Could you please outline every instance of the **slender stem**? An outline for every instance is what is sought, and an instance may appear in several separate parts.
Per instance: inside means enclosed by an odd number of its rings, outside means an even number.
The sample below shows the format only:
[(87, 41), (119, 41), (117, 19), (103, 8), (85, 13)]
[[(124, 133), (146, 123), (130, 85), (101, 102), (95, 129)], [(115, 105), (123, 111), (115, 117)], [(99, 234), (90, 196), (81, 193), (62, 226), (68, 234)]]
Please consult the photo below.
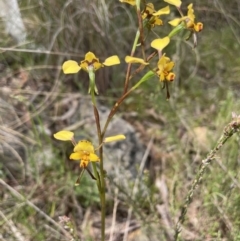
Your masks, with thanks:
[[(101, 131), (99, 117), (97, 108), (93, 101), (95, 101), (96, 104), (94, 92), (91, 92), (92, 96), (93, 107), (94, 111), (95, 121), (97, 128), (98, 138), (102, 137), (101, 136)], [(96, 163), (94, 162), (91, 163), (92, 165), (95, 177), (97, 181), (97, 184), (100, 198), (101, 200), (101, 188), (102, 186), (101, 181), (99, 177), (99, 172), (98, 174)], [(100, 164), (102, 161), (101, 156), (100, 158)]]
[(117, 110), (122, 103), (128, 96), (128, 95), (138, 87), (144, 82), (155, 75), (154, 71), (148, 71), (133, 87), (120, 97), (111, 110), (109, 114), (106, 122), (103, 128), (102, 135), (102, 139), (103, 139), (108, 126), (111, 120), (115, 114)]
[(184, 204), (181, 210), (181, 213), (175, 228), (175, 233), (174, 240), (177, 241), (178, 237), (181, 232), (181, 226), (184, 222), (188, 207), (192, 200), (194, 192), (202, 179), (202, 178), (207, 166), (215, 159), (217, 153), (231, 136), (240, 130), (240, 117), (238, 117), (234, 119), (236, 120), (231, 121), (224, 129), (223, 133), (219, 139), (214, 149), (213, 148), (207, 156), (206, 159), (202, 160), (199, 170), (192, 184), (190, 189), (187, 194)]
[(101, 203), (101, 240), (104, 241), (105, 239), (105, 223), (106, 209), (105, 186), (105, 182), (104, 178), (105, 174), (104, 174), (103, 155), (103, 146), (101, 145), (103, 141), (101, 129), (100, 122), (99, 114), (96, 106), (94, 105), (93, 104), (94, 113), (97, 129), (99, 143), (100, 147), (99, 149), (100, 167), (100, 178), (97, 174), (97, 179), (99, 180), (100, 184), (99, 192)]
[(97, 128), (98, 137), (99, 143), (100, 146), (102, 142), (101, 137), (101, 131), (100, 120), (98, 110), (96, 106), (97, 105), (93, 105), (95, 120)]
[(106, 122), (103, 128), (102, 135), (102, 139), (103, 139), (106, 132), (108, 126), (111, 120), (115, 114), (118, 108), (124, 100), (133, 90), (132, 88), (122, 96), (119, 99), (115, 104), (111, 110), (109, 114)]
[[(92, 72), (89, 72), (90, 86), (91, 99), (92, 101), (94, 113), (96, 125), (97, 127), (98, 139), (102, 138), (101, 137), (101, 130), (99, 116), (98, 111), (96, 106), (95, 91), (95, 74), (92, 70)], [(94, 174), (97, 180), (97, 184), (99, 193), (100, 196), (101, 188), (101, 182), (99, 178), (99, 175), (97, 170), (96, 163), (92, 162), (92, 166), (93, 168)], [(102, 160), (100, 157), (100, 162), (102, 162)], [(101, 200), (101, 195), (100, 198)]]
[(173, 29), (168, 35), (169, 38), (171, 38), (177, 34), (181, 31), (185, 29), (185, 25), (186, 24), (182, 23), (180, 24)]
[(101, 129), (100, 122), (99, 114), (97, 109), (96, 106), (93, 106), (94, 110), (95, 120), (96, 122), (98, 135), (99, 143), (100, 148), (99, 148), (100, 166), (100, 181), (101, 185), (100, 190), (101, 208), (101, 225), (102, 223), (101, 229), (101, 233), (102, 241), (106, 240), (105, 239), (105, 223), (106, 207), (106, 203), (105, 192), (106, 194), (105, 187), (105, 178), (104, 180), (105, 175), (104, 171), (103, 154), (103, 148), (102, 144), (103, 140)]
[[(129, 80), (131, 69), (132, 64), (130, 63), (129, 62), (127, 69), (127, 70), (124, 86), (124, 95), (127, 92), (129, 83)], [(138, 41), (140, 36), (140, 33), (139, 28), (136, 33), (135, 39), (133, 45), (131, 52), (131, 55), (129, 56), (133, 56), (135, 52)]]
[(98, 110), (96, 105), (95, 92), (96, 87), (95, 84), (95, 75), (94, 70), (89, 68), (90, 89), (95, 119), (97, 129), (99, 145), (102, 147), (99, 148), (100, 168), (100, 177), (97, 169), (96, 164), (92, 162), (95, 177), (96, 176), (99, 193), (101, 204), (101, 241), (105, 241), (105, 222), (106, 208), (105, 187), (104, 173), (103, 158), (103, 147), (101, 145), (103, 138), (102, 140), (102, 135), (100, 121)]
[(93, 105), (94, 106), (96, 106), (96, 101), (95, 96), (94, 89), (91, 88), (90, 92), (91, 90), (91, 97)]
[(101, 146), (99, 150), (100, 160), (101, 158), (100, 167), (100, 174), (101, 186), (101, 190), (100, 194), (101, 198), (101, 225), (102, 223), (101, 230), (101, 240), (104, 241), (105, 241), (105, 225), (106, 207), (106, 198), (105, 193), (106, 195), (105, 184), (105, 175), (103, 161), (103, 147)]
[(145, 49), (144, 39), (143, 24), (142, 17), (140, 9), (138, 9), (137, 12), (138, 18), (139, 30), (140, 38), (141, 46), (142, 54), (144, 61), (146, 60)]

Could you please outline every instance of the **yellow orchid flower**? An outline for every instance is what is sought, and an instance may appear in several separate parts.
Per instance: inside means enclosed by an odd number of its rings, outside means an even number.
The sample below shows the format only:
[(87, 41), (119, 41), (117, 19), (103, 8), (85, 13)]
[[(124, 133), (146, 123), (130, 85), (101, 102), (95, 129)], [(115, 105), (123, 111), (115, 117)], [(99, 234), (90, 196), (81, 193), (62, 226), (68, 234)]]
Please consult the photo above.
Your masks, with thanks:
[(137, 5), (136, 4), (136, 1), (134, 0), (119, 0), (120, 2), (124, 2), (129, 4), (133, 6)]
[[(85, 140), (81, 140), (76, 144), (75, 140), (74, 139), (74, 133), (70, 131), (63, 130), (58, 132), (53, 135), (55, 139), (63, 141), (71, 141), (74, 146), (73, 152), (70, 156), (70, 159), (80, 161), (80, 167), (86, 169), (90, 161), (91, 162), (96, 162), (100, 161), (99, 157), (95, 154), (95, 149), (96, 151), (99, 147), (96, 150), (90, 141)], [(119, 135), (108, 137), (106, 137), (101, 145), (110, 142), (123, 140), (127, 137), (121, 134)]]
[(126, 56), (125, 58), (125, 62), (128, 63), (139, 63), (144, 65), (148, 65), (150, 63), (145, 62), (143, 59), (130, 56)]
[(180, 8), (180, 7), (182, 3), (180, 0), (164, 0), (164, 2), (168, 3), (177, 7)]
[(89, 162), (95, 162), (100, 161), (99, 157), (95, 154), (95, 151), (93, 146), (91, 142), (86, 140), (82, 140), (78, 142), (78, 143), (74, 148), (74, 152), (70, 155), (70, 159), (79, 161), (80, 159), (80, 166), (81, 168), (85, 168), (88, 166)]
[(176, 26), (182, 22), (185, 21), (186, 25), (186, 28), (192, 31), (199, 32), (203, 29), (203, 23), (199, 22), (195, 23), (195, 17), (193, 8), (193, 4), (192, 3), (188, 5), (188, 11), (187, 16), (183, 16), (182, 18), (177, 18), (169, 22), (170, 25), (175, 26)]
[(90, 69), (95, 71), (102, 67), (106, 66), (110, 66), (115, 65), (120, 63), (120, 61), (117, 55), (112, 56), (108, 58), (102, 63), (99, 60), (92, 52), (88, 52), (85, 56), (85, 59), (80, 62), (80, 64), (78, 64), (78, 62), (71, 60), (65, 61), (62, 66), (62, 71), (63, 69), (64, 74), (73, 74), (78, 72), (82, 69), (87, 72), (89, 72)]
[[(155, 25), (163, 25), (163, 23), (161, 19), (159, 19), (159, 17), (160, 15), (169, 14), (170, 12), (169, 6), (168, 6), (157, 11), (155, 9), (153, 4), (151, 3), (147, 3), (144, 10), (142, 11), (141, 16), (142, 14), (142, 19), (145, 20), (145, 19), (148, 20), (148, 26), (153, 27), (155, 27)], [(136, 0), (118, 0), (121, 2), (127, 3), (133, 6), (137, 5), (136, 4)]]
[(76, 143), (74, 139), (74, 133), (70, 131), (63, 130), (58, 132), (53, 135), (55, 139), (63, 141), (70, 141), (73, 143), (74, 147), (73, 153), (70, 155), (70, 159), (75, 160), (79, 160), (80, 162), (80, 167), (85, 168), (87, 167), (89, 162), (92, 161), (98, 161), (100, 160), (98, 156), (95, 153), (92, 143), (86, 140), (82, 140), (75, 144)]
[(142, 19), (145, 20), (145, 19), (148, 20), (148, 25), (149, 23), (150, 27), (154, 27), (156, 25), (163, 25), (163, 23), (161, 19), (159, 17), (160, 15), (169, 14), (170, 12), (169, 6), (168, 6), (157, 11), (155, 9), (153, 4), (151, 3), (147, 3), (144, 10), (142, 11), (141, 16), (142, 14)]
[(174, 62), (169, 60), (171, 59), (167, 57), (164, 55), (166, 54), (162, 55), (158, 62), (158, 64), (157, 73), (161, 82), (166, 81), (173, 81), (175, 77), (175, 74), (172, 72), (170, 71), (172, 70), (174, 66)]
[(95, 153), (94, 147), (90, 141), (84, 140), (79, 141), (76, 145), (76, 143), (74, 139), (74, 133), (70, 131), (63, 130), (58, 132), (53, 135), (55, 139), (63, 141), (70, 141), (73, 143), (74, 147), (73, 153), (70, 155), (70, 159), (75, 160), (79, 160), (80, 162), (80, 167), (82, 168), (86, 168), (91, 160), (95, 162), (100, 160), (98, 156)]
[(151, 47), (157, 49), (159, 51), (163, 50), (163, 48), (164, 48), (169, 44), (170, 40), (170, 39), (168, 36), (160, 39), (156, 39), (151, 42)]

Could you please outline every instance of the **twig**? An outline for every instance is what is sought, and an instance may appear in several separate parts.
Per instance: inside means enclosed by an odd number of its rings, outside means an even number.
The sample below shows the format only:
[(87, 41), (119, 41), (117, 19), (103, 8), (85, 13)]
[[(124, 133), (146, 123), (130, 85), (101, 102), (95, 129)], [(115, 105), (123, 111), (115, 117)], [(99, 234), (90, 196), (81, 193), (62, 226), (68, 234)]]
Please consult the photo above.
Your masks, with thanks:
[(178, 237), (181, 232), (181, 226), (184, 222), (188, 207), (192, 200), (194, 192), (201, 181), (207, 166), (216, 158), (216, 154), (228, 140), (234, 134), (240, 130), (240, 116), (235, 116), (233, 113), (233, 120), (229, 124), (225, 126), (223, 133), (219, 139), (215, 148), (211, 150), (209, 154), (207, 155), (206, 159), (202, 160), (200, 167), (195, 179), (192, 184), (190, 190), (189, 190), (187, 195), (179, 217), (178, 221), (176, 225), (175, 232), (174, 240), (177, 241)]

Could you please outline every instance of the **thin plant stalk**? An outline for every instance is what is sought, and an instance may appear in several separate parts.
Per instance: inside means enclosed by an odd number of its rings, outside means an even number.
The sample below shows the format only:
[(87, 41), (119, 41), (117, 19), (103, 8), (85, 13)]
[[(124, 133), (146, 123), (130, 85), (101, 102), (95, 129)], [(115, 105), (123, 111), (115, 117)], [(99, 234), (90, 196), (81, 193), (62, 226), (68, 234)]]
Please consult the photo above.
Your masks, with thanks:
[[(99, 143), (99, 147), (100, 169), (100, 176), (97, 171), (96, 164), (92, 163), (95, 177), (96, 175), (97, 182), (101, 203), (101, 240), (104, 241), (105, 239), (105, 227), (106, 205), (106, 199), (105, 194), (106, 190), (105, 185), (105, 175), (103, 161), (103, 149), (102, 142), (108, 126), (110, 122), (117, 110), (119, 105), (123, 102), (123, 100), (134, 90), (132, 89), (128, 90), (127, 92), (130, 77), (131, 67), (131, 63), (128, 65), (125, 82), (124, 89), (124, 93), (123, 95), (114, 106), (109, 114), (107, 120), (103, 129), (103, 131), (101, 131), (100, 120), (96, 104), (95, 93), (95, 75), (93, 71), (89, 71), (90, 85), (90, 91), (94, 112), (95, 120), (97, 128), (98, 137)], [(135, 38), (132, 49), (131, 56), (133, 56), (135, 52), (138, 40), (139, 40), (140, 32), (138, 28)]]
[(99, 148), (100, 166), (100, 184), (101, 182), (100, 190), (101, 208), (101, 237), (102, 241), (106, 240), (105, 239), (105, 224), (106, 208), (106, 204), (105, 191), (106, 193), (104, 174), (103, 155), (103, 145), (102, 147), (103, 139), (101, 130), (99, 114), (96, 106), (94, 106), (94, 114), (97, 127), (97, 128), (99, 143), (100, 148)]
[(102, 138), (104, 138), (105, 133), (109, 124), (111, 120), (115, 114), (119, 107), (122, 103), (128, 96), (128, 95), (141, 85), (144, 82), (155, 75), (156, 74), (152, 71), (148, 71), (136, 84), (123, 95), (120, 97), (111, 110), (109, 114), (106, 122), (103, 128), (102, 134)]
[[(127, 67), (126, 78), (125, 77), (124, 90), (124, 95), (128, 90), (129, 81), (131, 69), (132, 64), (130, 62)], [(140, 30), (138, 29), (136, 33), (133, 45), (130, 56), (134, 56), (137, 45), (140, 35)]]
[(146, 58), (145, 49), (144, 39), (143, 24), (142, 17), (140, 9), (137, 9), (138, 22), (139, 26), (140, 41), (141, 45), (142, 56), (145, 62)]
[(89, 75), (91, 83), (90, 88), (91, 96), (93, 107), (98, 136), (99, 146), (100, 146), (99, 150), (100, 166), (100, 176), (97, 171), (96, 164), (92, 162), (93, 166), (94, 174), (96, 176), (98, 189), (101, 202), (101, 240), (104, 241), (105, 239), (105, 225), (106, 207), (105, 188), (104, 172), (103, 159), (103, 149), (102, 145), (103, 139), (101, 130), (100, 121), (98, 110), (96, 105), (95, 92), (95, 75), (92, 71)]
[(177, 241), (181, 232), (181, 225), (184, 223), (186, 214), (189, 206), (193, 198), (193, 195), (197, 187), (200, 183), (202, 179), (205, 172), (206, 168), (216, 157), (217, 152), (221, 149), (226, 142), (236, 133), (240, 131), (240, 116), (233, 118), (235, 119), (225, 126), (223, 133), (219, 139), (215, 147), (210, 152), (207, 156), (206, 159), (202, 160), (202, 162), (194, 180), (189, 191), (188, 191), (183, 207), (182, 205), (181, 213), (175, 228), (175, 233), (174, 240)]

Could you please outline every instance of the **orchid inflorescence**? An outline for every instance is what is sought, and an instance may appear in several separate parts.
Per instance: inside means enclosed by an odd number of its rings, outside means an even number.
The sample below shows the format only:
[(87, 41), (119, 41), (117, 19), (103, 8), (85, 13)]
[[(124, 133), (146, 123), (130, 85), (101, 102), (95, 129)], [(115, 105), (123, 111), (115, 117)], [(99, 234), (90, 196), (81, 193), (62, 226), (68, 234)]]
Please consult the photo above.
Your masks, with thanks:
[[(180, 17), (173, 19), (168, 22), (173, 28), (167, 36), (158, 36), (149, 43), (148, 45), (146, 41), (149, 35), (144, 36), (146, 28), (147, 33), (161, 27), (165, 24), (161, 16), (168, 15), (171, 10), (171, 6), (167, 5), (160, 9), (156, 8), (153, 3), (139, 0), (118, 0), (124, 4), (126, 3), (136, 10), (138, 23), (138, 26), (130, 55), (125, 55), (125, 61), (127, 64), (126, 78), (123, 87), (123, 93), (111, 109), (104, 126), (101, 125), (95, 96), (98, 92), (95, 80), (95, 72), (102, 68), (120, 64), (120, 58), (116, 55), (111, 56), (102, 61), (92, 52), (87, 52), (83, 60), (79, 61), (72, 60), (68, 60), (63, 63), (62, 68), (64, 74), (75, 74), (82, 70), (88, 74), (89, 78), (89, 91), (91, 98), (97, 131), (98, 142), (98, 146), (95, 148), (91, 141), (85, 139), (76, 142), (74, 138), (74, 133), (70, 131), (64, 130), (57, 132), (54, 136), (57, 140), (66, 141), (71, 141), (74, 147), (72, 152), (69, 157), (72, 160), (78, 161), (81, 171), (75, 185), (78, 185), (85, 170), (89, 173), (92, 178), (96, 181), (99, 193), (101, 205), (101, 221), (102, 225), (101, 230), (101, 240), (105, 241), (105, 221), (106, 199), (105, 195), (106, 191), (105, 185), (106, 171), (104, 170), (103, 153), (103, 145), (109, 142), (124, 140), (125, 136), (121, 134), (109, 137), (105, 137), (108, 126), (119, 107), (130, 94), (132, 92), (145, 82), (154, 76), (157, 76), (163, 88), (167, 89), (167, 99), (170, 98), (169, 88), (168, 84), (172, 83), (176, 77), (173, 69), (175, 64), (165, 52), (165, 48), (170, 44), (173, 37), (180, 32), (186, 30), (189, 34), (188, 40), (192, 35), (194, 38), (194, 48), (197, 44), (197, 39), (196, 34), (200, 32), (203, 28), (202, 22), (197, 22), (195, 17), (192, 3), (188, 5), (187, 15), (184, 15), (181, 8), (182, 2), (179, 0), (162, 0), (166, 3), (172, 5), (178, 10)], [(136, 76), (145, 69), (149, 70), (137, 81), (130, 82), (132, 78)], [(140, 66), (133, 72), (131, 67), (134, 64)], [(141, 51), (141, 56), (136, 56), (138, 46)], [(146, 55), (151, 45), (152, 54)], [(155, 56), (157, 57), (156, 62), (152, 61)], [(89, 167), (90, 165), (93, 170), (93, 174)]]
[[(187, 15), (183, 15), (181, 8), (182, 2), (179, 0), (165, 0), (163, 1), (169, 4), (175, 6), (180, 14), (180, 17), (169, 21), (168, 23), (175, 28), (168, 34), (170, 35), (161, 38), (157, 38), (151, 41), (150, 45), (158, 56), (158, 60), (156, 65), (152, 66), (151, 60), (153, 55), (147, 58), (145, 56), (141, 57), (135, 57), (134, 54), (137, 46), (143, 47), (142, 44), (146, 40), (142, 40), (140, 45), (137, 44), (140, 35), (136, 35), (136, 37), (131, 55), (125, 56), (125, 61), (129, 66), (133, 64), (140, 64), (140, 71), (145, 68), (149, 69), (148, 73), (136, 84), (129, 91), (125, 90), (124, 98), (133, 90), (137, 88), (141, 84), (152, 76), (157, 75), (160, 83), (163, 83), (163, 89), (166, 85), (167, 93), (167, 99), (170, 98), (168, 83), (174, 81), (175, 77), (173, 70), (175, 63), (162, 51), (171, 43), (171, 38), (179, 32), (185, 29), (189, 31), (191, 35), (194, 34), (194, 45), (196, 45), (196, 33), (200, 32), (203, 28), (203, 24), (200, 22), (196, 22), (192, 3), (188, 5)], [(95, 82), (95, 72), (101, 68), (120, 64), (119, 56), (115, 55), (109, 57), (103, 61), (101, 61), (91, 52), (85, 53), (85, 58), (79, 62), (72, 60), (68, 60), (63, 63), (62, 69), (65, 74), (75, 74), (82, 70), (88, 73), (90, 82), (89, 93), (91, 93), (94, 106), (96, 105), (94, 94), (99, 94)], [(73, 138), (74, 134), (68, 131), (60, 131), (53, 136), (59, 140), (70, 140), (74, 145), (73, 153), (70, 155), (70, 159), (75, 160), (80, 160), (80, 168), (87, 168), (89, 162), (99, 162), (100, 158), (95, 154), (95, 150), (91, 142), (86, 140), (82, 140), (77, 143), (76, 144)], [(155, 27), (164, 25), (164, 23), (160, 16), (169, 14), (171, 7), (168, 5), (158, 10), (157, 11), (153, 3), (144, 3), (139, 12), (143, 28), (150, 30)], [(120, 0), (120, 2), (129, 4), (130, 5), (138, 10), (141, 2), (140, 0)], [(128, 75), (125, 84), (127, 87), (128, 82), (132, 76)], [(119, 136), (114, 139), (115, 141)]]
[[(99, 148), (99, 147), (95, 149), (93, 145), (90, 141), (86, 140), (81, 140), (77, 142), (75, 141), (73, 132), (65, 130), (63, 130), (54, 134), (54, 138), (58, 140), (65, 141), (71, 141), (74, 147), (73, 152), (70, 156), (69, 158), (72, 160), (79, 161), (80, 165), (81, 168), (85, 169), (89, 172), (92, 177), (94, 177), (88, 168), (88, 164), (91, 162), (99, 162), (100, 160), (99, 156), (94, 152)], [(121, 134), (119, 135), (113, 136), (105, 138), (102, 144), (114, 141), (124, 140), (125, 136)]]
[[(163, 0), (167, 3), (176, 7), (180, 14), (180, 17), (172, 20), (168, 22), (171, 26), (175, 27), (169, 34), (169, 35), (162, 38), (158, 38), (154, 39), (151, 43), (151, 47), (157, 51), (159, 58), (156, 68), (151, 66), (150, 60), (147, 61), (146, 58), (141, 58), (133, 56), (133, 55), (125, 57), (125, 62), (129, 64), (137, 63), (146, 66), (153, 71), (159, 77), (159, 81), (168, 87), (168, 82), (172, 82), (176, 76), (172, 71), (174, 67), (174, 62), (168, 57), (163, 53), (163, 49), (169, 44), (172, 37), (180, 31), (186, 29), (190, 33), (188, 39), (192, 34), (194, 37), (194, 47), (197, 43), (196, 33), (200, 32), (203, 28), (203, 24), (200, 22), (196, 22), (192, 3), (188, 5), (187, 15), (183, 15), (181, 8), (182, 2), (179, 0)], [(93, 92), (99, 94), (95, 82), (95, 71), (103, 67), (116, 65), (120, 63), (120, 58), (116, 55), (109, 57), (102, 62), (101, 63), (94, 53), (88, 52), (85, 56), (84, 60), (79, 62), (72, 60), (65, 61), (62, 66), (63, 72), (66, 74), (73, 74), (79, 72), (81, 69), (88, 73), (89, 75), (90, 84), (89, 93)], [(153, 3), (146, 3), (140, 13), (144, 27), (151, 29), (157, 26), (163, 26), (163, 20), (159, 18), (162, 15), (166, 15), (170, 13), (170, 7), (166, 6), (156, 11)], [(138, 0), (120, 0), (120, 2), (129, 4), (134, 7), (137, 5)], [(167, 98), (171, 97), (170, 96), (168, 90), (167, 91)]]

